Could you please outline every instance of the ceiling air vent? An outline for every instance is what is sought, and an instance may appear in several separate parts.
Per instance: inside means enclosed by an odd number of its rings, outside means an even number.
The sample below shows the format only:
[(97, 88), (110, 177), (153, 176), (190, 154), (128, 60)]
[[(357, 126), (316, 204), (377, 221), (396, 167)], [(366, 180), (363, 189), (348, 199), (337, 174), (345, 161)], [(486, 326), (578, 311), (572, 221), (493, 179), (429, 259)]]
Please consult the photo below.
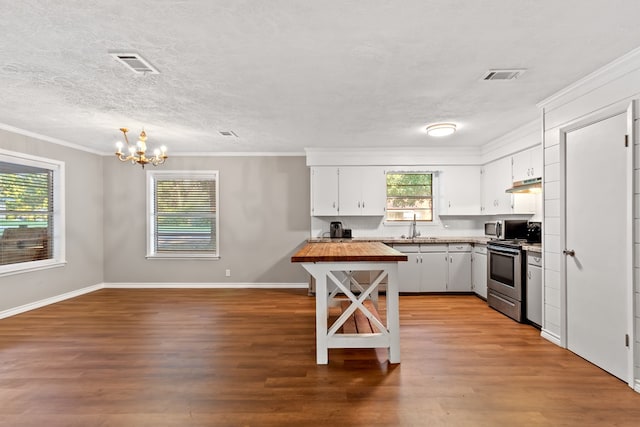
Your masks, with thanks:
[(159, 71), (154, 67), (146, 60), (136, 53), (122, 53), (118, 52), (116, 53), (110, 53), (111, 56), (119, 62), (123, 64), (134, 72), (138, 74), (159, 74)]
[(522, 75), (526, 70), (524, 69), (495, 69), (487, 71), (483, 76), (481, 80), (511, 80), (516, 79)]
[(235, 132), (231, 131), (219, 131), (219, 132), (222, 136), (229, 137), (237, 137), (237, 134)]

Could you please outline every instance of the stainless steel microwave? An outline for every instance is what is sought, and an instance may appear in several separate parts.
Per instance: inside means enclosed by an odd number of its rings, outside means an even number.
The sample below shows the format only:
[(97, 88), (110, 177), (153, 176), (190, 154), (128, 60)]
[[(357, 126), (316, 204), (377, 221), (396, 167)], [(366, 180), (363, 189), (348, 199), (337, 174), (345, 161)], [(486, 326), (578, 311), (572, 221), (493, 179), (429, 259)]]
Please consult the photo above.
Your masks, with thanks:
[(484, 227), (484, 235), (490, 237), (497, 239), (527, 239), (528, 220), (496, 220), (498, 221), (485, 222)]

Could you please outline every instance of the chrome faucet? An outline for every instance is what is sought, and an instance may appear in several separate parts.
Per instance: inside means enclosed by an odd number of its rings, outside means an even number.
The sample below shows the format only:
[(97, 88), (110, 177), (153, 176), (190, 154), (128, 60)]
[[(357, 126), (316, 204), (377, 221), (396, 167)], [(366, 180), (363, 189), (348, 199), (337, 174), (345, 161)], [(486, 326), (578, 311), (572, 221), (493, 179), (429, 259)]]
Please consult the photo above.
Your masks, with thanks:
[(412, 239), (416, 238), (416, 237), (420, 236), (420, 232), (417, 231), (417, 224), (416, 219), (416, 215), (414, 212), (413, 220), (411, 224), (410, 231), (410, 235)]

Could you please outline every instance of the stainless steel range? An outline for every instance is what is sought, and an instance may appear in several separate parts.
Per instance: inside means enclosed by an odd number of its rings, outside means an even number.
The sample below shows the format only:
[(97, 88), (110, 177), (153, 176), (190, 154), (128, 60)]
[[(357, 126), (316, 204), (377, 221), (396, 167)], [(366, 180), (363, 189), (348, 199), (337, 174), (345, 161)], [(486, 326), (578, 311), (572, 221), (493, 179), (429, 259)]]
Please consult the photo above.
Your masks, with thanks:
[(525, 282), (526, 262), (523, 250), (523, 245), (527, 239), (514, 239), (512, 240), (494, 240), (487, 243), (487, 276), (487, 286), (488, 290), (487, 299), (488, 305), (519, 322), (525, 322), (525, 295), (524, 288)]

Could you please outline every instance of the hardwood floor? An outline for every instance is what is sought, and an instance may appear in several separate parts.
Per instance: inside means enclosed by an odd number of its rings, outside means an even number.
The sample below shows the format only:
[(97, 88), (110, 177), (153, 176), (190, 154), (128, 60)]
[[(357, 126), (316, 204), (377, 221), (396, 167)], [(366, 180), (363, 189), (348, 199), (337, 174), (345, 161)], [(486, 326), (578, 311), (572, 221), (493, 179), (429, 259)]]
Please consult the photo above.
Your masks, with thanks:
[(0, 321), (0, 426), (299, 426), (303, 425), (424, 426), (640, 426), (640, 396), (619, 380), (571, 353), (540, 338), (539, 331), (506, 318), (473, 296), (400, 296), (402, 364), (388, 365), (381, 350), (330, 350), (328, 366), (315, 365), (315, 301), (302, 290), (196, 290), (103, 290)]

